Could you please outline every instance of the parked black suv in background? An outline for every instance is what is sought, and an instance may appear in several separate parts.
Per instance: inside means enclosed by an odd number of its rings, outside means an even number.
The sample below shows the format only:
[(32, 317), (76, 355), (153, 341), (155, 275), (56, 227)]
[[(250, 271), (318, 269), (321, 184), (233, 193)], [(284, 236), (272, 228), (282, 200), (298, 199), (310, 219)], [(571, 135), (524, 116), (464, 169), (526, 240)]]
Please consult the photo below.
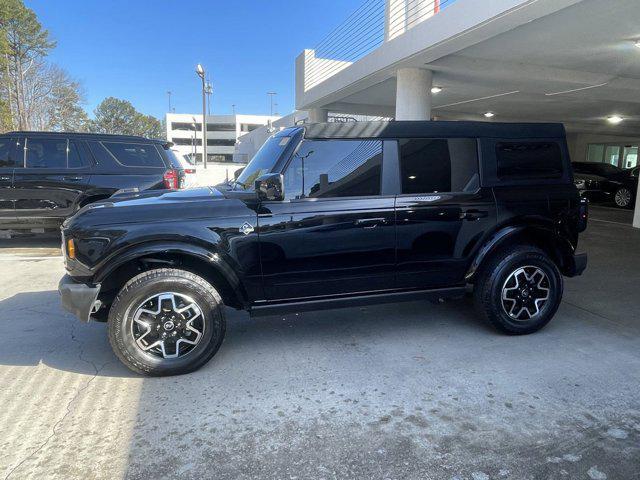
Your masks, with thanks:
[(69, 133), (15, 132), (0, 135), (0, 229), (58, 228), (63, 220), (85, 205), (96, 201), (105, 199), (121, 189), (173, 189), (181, 187), (184, 177), (184, 170), (166, 142), (131, 136)]
[(575, 188), (562, 124), (508, 124), (465, 122), (395, 122), (310, 125), (285, 129), (269, 139), (235, 181), (221, 190), (205, 188), (173, 192), (146, 192), (87, 206), (62, 226), (67, 275), (59, 282), (63, 305), (83, 320), (108, 320), (109, 339), (116, 354), (131, 370), (155, 376), (189, 372), (205, 364), (219, 349), (225, 333), (224, 304), (256, 315), (429, 298), (457, 298), (472, 285), (478, 314), (504, 333), (517, 334), (533, 333), (552, 320), (563, 294), (563, 276), (580, 275), (586, 266), (586, 254), (576, 254), (579, 233), (586, 227), (587, 211)]
[(623, 169), (607, 163), (597, 162), (573, 162), (572, 165), (574, 173), (575, 183), (582, 196), (595, 201), (613, 201), (619, 208), (630, 208), (634, 207), (638, 186), (638, 167), (627, 169)]

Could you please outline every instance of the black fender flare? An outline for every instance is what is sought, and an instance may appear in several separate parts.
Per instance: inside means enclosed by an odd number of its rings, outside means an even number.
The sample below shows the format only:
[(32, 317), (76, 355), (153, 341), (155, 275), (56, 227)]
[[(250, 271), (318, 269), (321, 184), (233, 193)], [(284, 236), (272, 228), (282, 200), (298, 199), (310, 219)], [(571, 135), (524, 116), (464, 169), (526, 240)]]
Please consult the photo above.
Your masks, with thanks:
[(94, 277), (94, 283), (102, 283), (105, 279), (119, 268), (132, 261), (156, 254), (166, 254), (183, 255), (198, 259), (221, 275), (231, 287), (241, 304), (245, 304), (249, 301), (245, 288), (237, 274), (228, 261), (218, 251), (208, 249), (202, 246), (180, 242), (150, 241), (130, 246), (125, 251), (119, 250), (103, 260), (98, 268)]
[(512, 239), (517, 235), (527, 230), (532, 230), (544, 235), (548, 243), (553, 245), (556, 251), (554, 260), (559, 262), (559, 267), (563, 273), (569, 274), (573, 266), (574, 249), (569, 241), (558, 234), (554, 229), (549, 226), (537, 224), (538, 225), (515, 225), (502, 227), (491, 236), (480, 248), (474, 258), (465, 275), (465, 280), (469, 282), (473, 280), (479, 268), (485, 259), (498, 248)]

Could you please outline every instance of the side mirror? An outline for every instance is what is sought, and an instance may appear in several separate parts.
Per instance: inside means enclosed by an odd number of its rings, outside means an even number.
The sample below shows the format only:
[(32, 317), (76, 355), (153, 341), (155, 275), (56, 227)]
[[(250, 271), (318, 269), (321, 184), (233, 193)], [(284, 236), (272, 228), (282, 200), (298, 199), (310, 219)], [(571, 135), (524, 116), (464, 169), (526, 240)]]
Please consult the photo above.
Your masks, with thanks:
[(278, 173), (269, 173), (261, 176), (255, 180), (255, 190), (260, 200), (273, 201), (280, 201), (284, 200), (283, 175)]

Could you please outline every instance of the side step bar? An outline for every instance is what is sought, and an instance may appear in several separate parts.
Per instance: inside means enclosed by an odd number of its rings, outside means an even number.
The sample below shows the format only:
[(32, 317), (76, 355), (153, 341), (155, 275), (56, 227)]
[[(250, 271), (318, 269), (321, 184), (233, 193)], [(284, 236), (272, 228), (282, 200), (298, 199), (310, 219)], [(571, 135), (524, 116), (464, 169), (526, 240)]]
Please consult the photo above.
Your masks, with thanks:
[(310, 299), (281, 302), (259, 303), (252, 306), (250, 311), (251, 317), (293, 313), (307, 311), (365, 306), (379, 304), (423, 300), (438, 300), (464, 296), (467, 290), (465, 286), (438, 289), (418, 290), (361, 295), (345, 297), (333, 297), (317, 299)]

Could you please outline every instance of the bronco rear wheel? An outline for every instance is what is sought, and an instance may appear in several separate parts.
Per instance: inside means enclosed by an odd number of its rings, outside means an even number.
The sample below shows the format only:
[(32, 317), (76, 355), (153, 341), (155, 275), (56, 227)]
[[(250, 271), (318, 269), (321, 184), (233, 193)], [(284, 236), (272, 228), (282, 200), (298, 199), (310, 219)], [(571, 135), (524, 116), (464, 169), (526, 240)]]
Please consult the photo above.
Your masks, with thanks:
[(551, 320), (558, 308), (562, 297), (563, 289), (562, 277), (555, 263), (541, 250), (532, 246), (523, 245), (508, 248), (493, 255), (481, 269), (474, 287), (474, 298), (477, 312), (498, 329), (508, 334), (525, 334), (532, 333), (542, 328)]
[(126, 283), (113, 302), (109, 315), (109, 339), (115, 353), (126, 366), (137, 373), (156, 376), (175, 375), (190, 372), (202, 366), (217, 352), (224, 338), (225, 324), (221, 297), (212, 285), (198, 275), (180, 269), (157, 269), (141, 273)]

